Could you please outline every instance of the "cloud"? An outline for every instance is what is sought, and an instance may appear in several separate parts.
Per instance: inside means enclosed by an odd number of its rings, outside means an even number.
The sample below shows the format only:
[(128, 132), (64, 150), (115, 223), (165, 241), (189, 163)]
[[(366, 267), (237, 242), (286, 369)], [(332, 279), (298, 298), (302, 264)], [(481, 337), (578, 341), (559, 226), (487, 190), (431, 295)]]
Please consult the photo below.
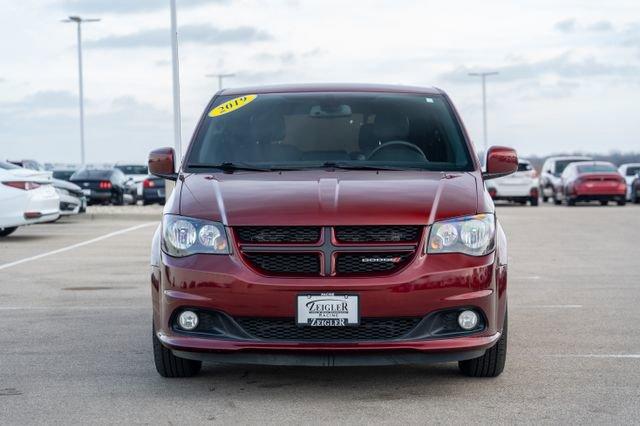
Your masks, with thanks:
[(542, 83), (538, 81), (529, 82), (519, 85), (515, 91), (517, 92), (522, 100), (531, 100), (543, 98), (548, 99), (554, 99), (569, 98), (580, 87), (580, 83), (573, 81), (563, 79), (550, 83)]
[(300, 53), (296, 53), (291, 51), (288, 51), (280, 53), (272, 53), (262, 52), (257, 54), (253, 56), (253, 59), (257, 61), (266, 63), (271, 62), (275, 62), (283, 64), (292, 64), (296, 62), (301, 59), (306, 59), (316, 57), (321, 55), (325, 52), (318, 48), (313, 48), (315, 49), (305, 51)]
[[(130, 95), (115, 99), (101, 111), (97, 111), (93, 108), (87, 109), (86, 122), (86, 140), (87, 158), (89, 162), (98, 162), (133, 161), (143, 164), (149, 151), (154, 148), (172, 145), (172, 116), (168, 109), (162, 109), (148, 103), (139, 101)], [(45, 114), (39, 114), (35, 120), (33, 110), (25, 108), (6, 110), (0, 107), (0, 140), (13, 141), (4, 148), (5, 157), (34, 158), (44, 162), (57, 162), (72, 163), (79, 160), (79, 125), (76, 111), (52, 110)], [(41, 100), (49, 96), (34, 95), (25, 98), (24, 105), (37, 99)]]
[(569, 18), (558, 22), (554, 25), (554, 29), (561, 32), (566, 33), (570, 33), (576, 30), (576, 20), (573, 18)]
[(67, 91), (46, 90), (36, 92), (26, 96), (19, 101), (0, 103), (0, 108), (7, 110), (27, 110), (36, 113), (46, 112), (52, 110), (58, 110), (74, 108), (78, 108), (78, 95)]
[[(547, 75), (551, 75), (563, 78), (608, 77), (628, 77), (636, 79), (640, 74), (640, 66), (632, 65), (619, 65), (600, 62), (591, 57), (573, 60), (570, 53), (566, 53), (544, 60), (528, 62), (519, 62), (509, 65), (492, 69), (499, 72), (498, 76), (492, 77), (498, 81), (512, 81), (524, 79), (538, 78)], [(441, 75), (442, 79), (462, 83), (476, 83), (469, 77), (467, 73), (485, 71), (476, 67), (462, 66)]]
[[(178, 38), (181, 43), (192, 43), (214, 45), (241, 43), (248, 43), (273, 39), (271, 35), (265, 31), (246, 26), (226, 29), (220, 29), (207, 24), (181, 26), (178, 31)], [(163, 28), (144, 30), (135, 33), (124, 35), (115, 35), (86, 42), (84, 46), (99, 48), (126, 48), (149, 47), (167, 47), (170, 43), (170, 30)]]
[(586, 27), (588, 31), (601, 32), (611, 31), (613, 30), (613, 26), (609, 21), (601, 20), (590, 25)]
[[(91, 13), (95, 14), (104, 13), (122, 14), (148, 12), (165, 9), (169, 10), (169, 2), (162, 0), (65, 0), (57, 3), (56, 5), (67, 10), (71, 13)], [(185, 8), (211, 4), (220, 4), (229, 3), (229, 0), (178, 0), (178, 7), (182, 9)]]

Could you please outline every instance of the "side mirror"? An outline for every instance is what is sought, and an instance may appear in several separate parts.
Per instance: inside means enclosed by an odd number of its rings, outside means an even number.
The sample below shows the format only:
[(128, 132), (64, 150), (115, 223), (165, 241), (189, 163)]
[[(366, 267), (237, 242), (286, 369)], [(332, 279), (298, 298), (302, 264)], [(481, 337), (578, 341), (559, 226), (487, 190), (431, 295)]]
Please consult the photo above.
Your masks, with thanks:
[(518, 165), (518, 160), (516, 151), (511, 148), (499, 146), (493, 146), (487, 151), (486, 170), (482, 175), (485, 180), (506, 176), (517, 171)]
[(175, 156), (174, 148), (161, 148), (152, 151), (149, 155), (148, 164), (149, 173), (156, 176), (173, 181), (177, 180), (178, 175), (175, 170), (174, 162)]

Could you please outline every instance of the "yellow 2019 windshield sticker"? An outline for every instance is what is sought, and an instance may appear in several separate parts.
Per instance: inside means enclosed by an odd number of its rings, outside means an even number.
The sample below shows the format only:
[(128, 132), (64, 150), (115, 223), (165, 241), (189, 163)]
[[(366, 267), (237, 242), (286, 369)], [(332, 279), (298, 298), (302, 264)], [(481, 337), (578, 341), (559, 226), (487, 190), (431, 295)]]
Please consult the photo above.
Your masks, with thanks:
[(248, 104), (257, 98), (257, 95), (253, 94), (251, 95), (246, 95), (232, 99), (232, 100), (225, 102), (215, 107), (209, 112), (208, 117), (215, 117), (229, 113), (241, 108)]

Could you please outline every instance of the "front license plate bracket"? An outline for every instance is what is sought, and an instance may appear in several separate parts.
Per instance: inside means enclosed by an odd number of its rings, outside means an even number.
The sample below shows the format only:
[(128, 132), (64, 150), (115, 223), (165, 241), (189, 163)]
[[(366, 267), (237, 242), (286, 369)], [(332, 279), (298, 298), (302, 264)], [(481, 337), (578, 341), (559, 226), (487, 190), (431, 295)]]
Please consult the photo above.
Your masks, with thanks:
[(302, 327), (306, 326), (317, 327), (339, 327), (358, 326), (360, 323), (359, 300), (359, 296), (355, 294), (317, 293), (312, 293), (308, 294), (299, 294), (296, 298), (296, 324)]

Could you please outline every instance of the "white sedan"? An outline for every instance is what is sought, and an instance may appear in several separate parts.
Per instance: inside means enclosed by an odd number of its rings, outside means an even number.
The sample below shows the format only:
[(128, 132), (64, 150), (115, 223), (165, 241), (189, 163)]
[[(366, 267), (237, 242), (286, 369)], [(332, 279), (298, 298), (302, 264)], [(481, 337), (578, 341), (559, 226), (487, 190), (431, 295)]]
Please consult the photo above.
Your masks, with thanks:
[(21, 168), (5, 162), (0, 161), (0, 237), (6, 236), (15, 231), (17, 227), (27, 225), (55, 220), (60, 216), (59, 205), (60, 199), (57, 192), (51, 183), (51, 179), (38, 172)]
[(522, 204), (529, 202), (531, 206), (537, 206), (539, 197), (539, 182), (536, 171), (528, 160), (519, 159), (517, 171), (509, 176), (486, 181), (486, 187), (491, 197), (495, 200), (503, 200), (515, 202)]

